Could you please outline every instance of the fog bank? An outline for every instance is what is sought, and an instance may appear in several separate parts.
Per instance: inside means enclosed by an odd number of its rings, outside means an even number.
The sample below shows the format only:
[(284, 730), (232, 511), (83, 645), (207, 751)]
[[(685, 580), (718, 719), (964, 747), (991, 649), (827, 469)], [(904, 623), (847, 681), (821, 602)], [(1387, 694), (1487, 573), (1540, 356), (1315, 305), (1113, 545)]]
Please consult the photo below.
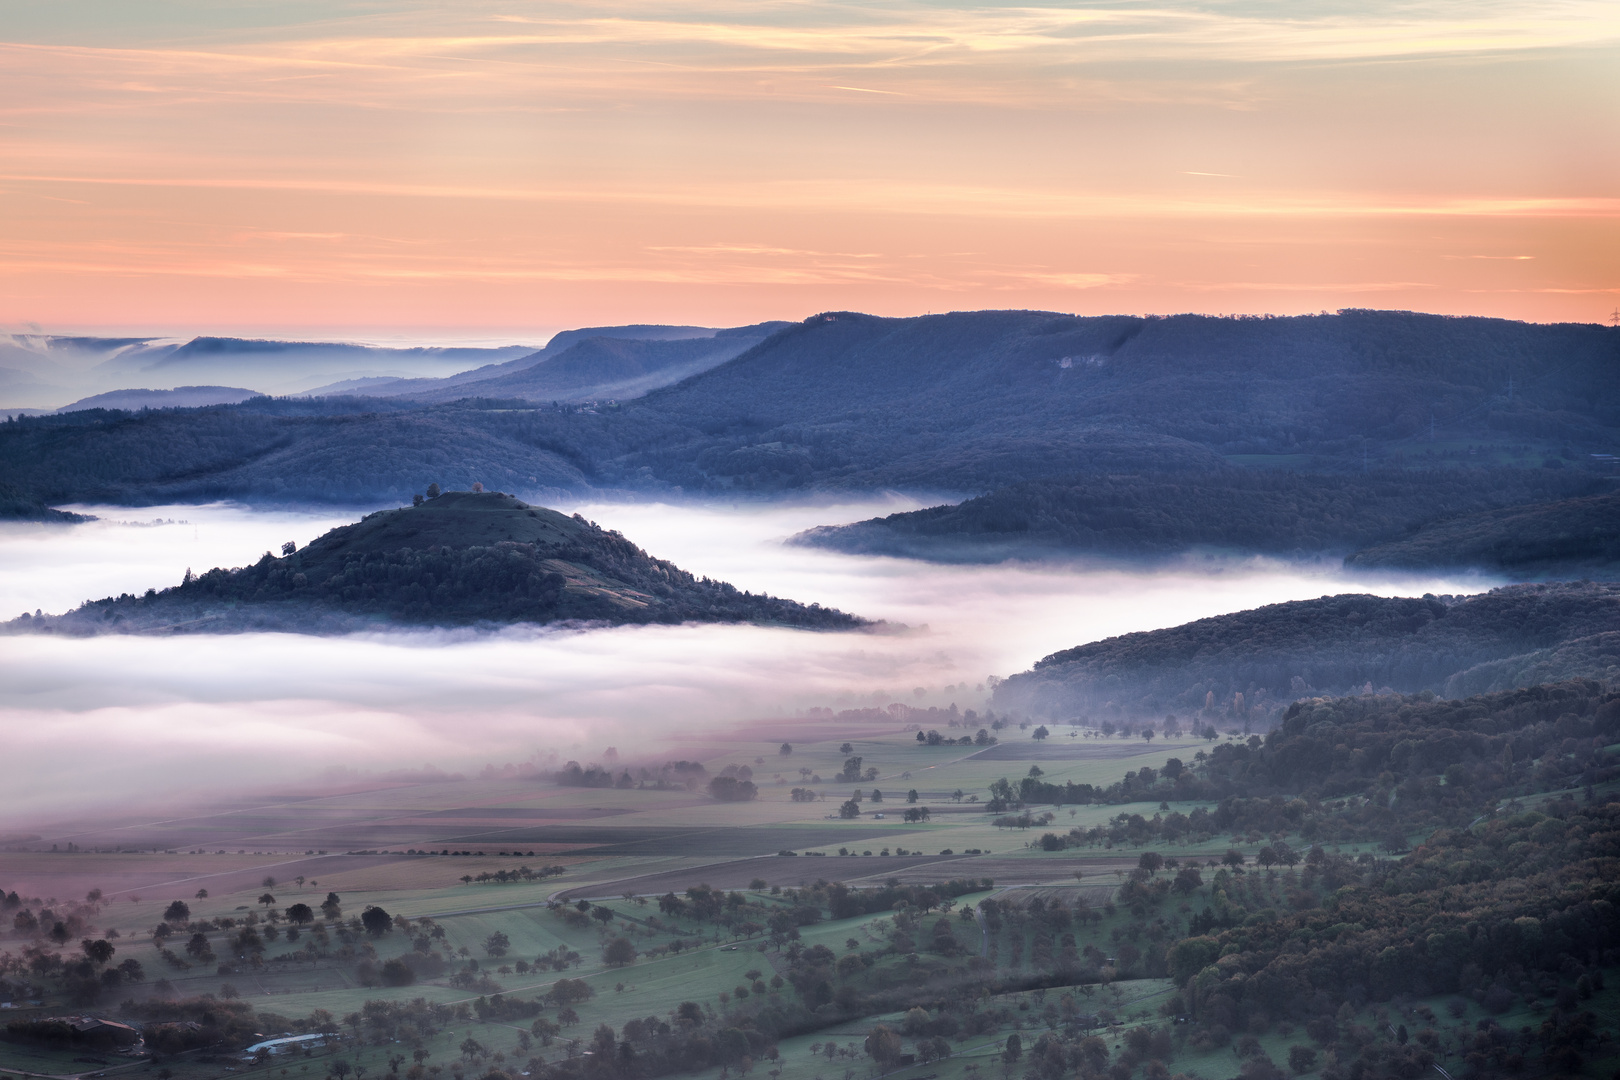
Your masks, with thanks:
[[(376, 771), (429, 764), (453, 771), (558, 755), (586, 760), (608, 745), (671, 753), (718, 726), (806, 709), (906, 703), (983, 707), (986, 676), (1014, 674), (1050, 652), (1091, 640), (1275, 602), (1349, 591), (1396, 595), (1476, 591), (1491, 584), (1473, 577), (1351, 577), (1336, 565), (1199, 558), (1152, 570), (1108, 565), (937, 566), (895, 559), (848, 556), (782, 545), (797, 530), (913, 508), (913, 501), (888, 499), (832, 506), (593, 504), (562, 507), (620, 531), (655, 555), (743, 588), (836, 607), (892, 624), (879, 632), (831, 634), (742, 626), (625, 627), (599, 630), (409, 631), (321, 638), (282, 634), (183, 637), (7, 638), (0, 654), (0, 720), (8, 734), (0, 771), (13, 821), (75, 807), (308, 779), (333, 765)], [(287, 539), (302, 543), (359, 512), (288, 513), (211, 507), (88, 508), (107, 520), (75, 529), (0, 526), (0, 614), (62, 610), (88, 598), (174, 584), (185, 570), (246, 564)], [(187, 523), (137, 527), (116, 522), (155, 519)]]

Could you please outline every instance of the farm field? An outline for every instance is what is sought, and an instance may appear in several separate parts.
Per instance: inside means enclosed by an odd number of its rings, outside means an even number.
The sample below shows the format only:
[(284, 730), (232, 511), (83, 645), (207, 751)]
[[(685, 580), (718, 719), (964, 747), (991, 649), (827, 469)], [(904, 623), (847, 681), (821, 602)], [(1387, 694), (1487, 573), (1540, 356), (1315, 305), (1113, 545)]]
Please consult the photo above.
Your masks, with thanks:
[[(1218, 1045), (1188, 1039), (1175, 948), (1231, 896), (1262, 912), (1319, 902), (1314, 870), (1254, 862), (1281, 834), (1137, 836), (1134, 823), (1212, 812), (1209, 802), (1117, 802), (1008, 808), (995, 803), (1004, 781), (1105, 786), (1173, 757), (1192, 764), (1209, 744), (1182, 740), (1156, 745), (1058, 731), (1043, 741), (1009, 726), (994, 747), (919, 745), (915, 731), (838, 725), (827, 739), (808, 721), (786, 735), (743, 730), (735, 744), (706, 749), (702, 775), (752, 777), (756, 799), (720, 801), (699, 785), (658, 784), (660, 763), (613, 765), (607, 786), (569, 786), (549, 777), (380, 783), (229, 800), (134, 818), (74, 821), (9, 838), (0, 861), (7, 925), (0, 1077), (113, 1075), (208, 1080), (234, 1074), (273, 1080), (514, 1080), (554, 1066), (599, 1075), (601, 1055), (639, 1053), (643, 1074), (838, 1080), (889, 1074), (904, 1080), (1007, 1080), (1055, 1038), (1133, 1062), (1151, 1059), (1192, 1077), (1229, 1074), (1242, 1059), (1303, 1062), (1311, 1040), (1285, 1020)], [(90, 1016), (142, 1029), (139, 1052), (15, 1037), (32, 1019)], [(1388, 1010), (1355, 1005), (1338, 1022), (1390, 1027)], [(290, 1035), (320, 1035), (284, 1052), (245, 1053), (255, 1043)], [(1371, 844), (1336, 844), (1334, 858), (1366, 865), (1379, 858)], [(96, 979), (75, 975), (97, 941), (111, 948)], [(1454, 1009), (1442, 998), (1405, 1008)]]

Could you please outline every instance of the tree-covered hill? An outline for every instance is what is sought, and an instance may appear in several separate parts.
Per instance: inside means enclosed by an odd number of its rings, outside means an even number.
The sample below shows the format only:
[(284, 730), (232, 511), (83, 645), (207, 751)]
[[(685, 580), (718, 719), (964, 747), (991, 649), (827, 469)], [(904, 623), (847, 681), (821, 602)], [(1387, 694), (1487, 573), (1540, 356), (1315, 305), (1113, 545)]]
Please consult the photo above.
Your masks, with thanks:
[[(1610, 480), (1573, 470), (1519, 469), (1379, 470), (1371, 473), (1315, 474), (1225, 467), (1208, 472), (1082, 474), (1055, 480), (1029, 481), (962, 502), (805, 532), (795, 542), (847, 552), (973, 562), (1021, 558), (1095, 555), (1132, 558), (1173, 555), (1196, 547), (1287, 555), (1332, 553), (1409, 535), (1437, 517), (1515, 506), (1547, 497), (1608, 489)], [(1425, 566), (1424, 558), (1467, 564), (1469, 548), (1433, 549), (1417, 547), (1403, 567)], [(1589, 500), (1591, 525), (1595, 531), (1602, 525), (1596, 500)], [(1609, 531), (1620, 525), (1620, 511), (1609, 511)]]
[(1517, 573), (1545, 573), (1613, 577), (1620, 568), (1620, 494), (1611, 490), (1605, 494), (1482, 511), (1439, 520), (1406, 537), (1381, 542), (1349, 557), (1348, 565), (1371, 568), (1404, 568), (1470, 566)]
[(32, 521), (59, 524), (75, 524), (93, 519), (88, 516), (55, 509), (11, 484), (0, 482), (0, 522)]
[[(1551, 438), (1606, 445), (1620, 432), (1620, 333), (1600, 326), (1534, 326), (1502, 320), (1449, 318), (1398, 312), (1362, 312), (1280, 319), (1078, 317), (1029, 311), (985, 311), (902, 319), (829, 312), (782, 331), (730, 363), (648, 398), (633, 409), (703, 435), (628, 456), (673, 483), (763, 488), (823, 484), (974, 489), (1095, 469), (1167, 468), (1188, 462), (1195, 449), (1222, 454), (1353, 456), (1435, 431), (1452, 436)], [(1180, 455), (1159, 441), (1095, 464), (1082, 435), (1101, 432), (1116, 446), (1149, 436), (1184, 447)]]
[[(12, 421), (0, 429), (0, 464), (18, 485), (49, 501), (114, 497), (122, 499), (396, 497), (412, 489), (425, 458), (445, 446), (441, 462), (483, 472), (477, 479), (526, 492), (557, 486), (758, 493), (895, 488), (974, 492), (1081, 473), (1210, 472), (1255, 456), (1306, 471), (1338, 471), (1384, 460), (1392, 466), (1473, 463), (1510, 444), (1528, 454), (1580, 460), (1620, 444), (1620, 331), (1598, 326), (1547, 326), (1391, 312), (1363, 312), (1281, 319), (1078, 317), (1043, 312), (987, 311), (901, 319), (832, 312), (783, 328), (727, 363), (615, 408), (543, 408), (524, 401), (405, 406), (403, 401), (343, 403), (339, 415), (268, 409), (258, 403), (159, 415), (89, 413)], [(393, 413), (380, 436), (372, 412)]]
[(648, 554), (616, 532), (496, 492), (448, 492), (411, 507), (375, 513), (325, 534), (300, 551), (286, 549), (280, 558), (269, 552), (251, 566), (230, 570), (216, 568), (163, 591), (94, 601), (60, 617), (21, 618), (6, 625), (11, 632), (106, 633), (286, 631), (336, 632), (394, 624), (443, 626), (564, 622), (627, 624), (698, 622), (753, 622), (814, 629), (848, 629), (863, 621), (833, 609), (739, 591), (725, 583), (698, 578)]
[(128, 504), (234, 498), (250, 501), (319, 501), (349, 504), (380, 499), (407, 500), (431, 476), (468, 488), (474, 483), (538, 494), (590, 487), (578, 464), (562, 453), (520, 436), (499, 420), (507, 414), (465, 405), (424, 410), (364, 399), (275, 400), (260, 398), (240, 406), (132, 413), (91, 409), (54, 418), (18, 418), (0, 426), (0, 458), (16, 469), (17, 484), (45, 502), (110, 502)]
[(1054, 653), (996, 687), (996, 708), (1044, 718), (1158, 723), (1173, 713), (1181, 725), (1243, 725), (1265, 730), (1295, 699), (1385, 689), (1411, 693), (1427, 690), (1455, 697), (1577, 677), (1620, 679), (1620, 585), (1587, 583), (1509, 586), (1474, 597), (1385, 598), (1366, 595), (1345, 595), (1279, 604), (1188, 623), (1171, 629), (1125, 635)]

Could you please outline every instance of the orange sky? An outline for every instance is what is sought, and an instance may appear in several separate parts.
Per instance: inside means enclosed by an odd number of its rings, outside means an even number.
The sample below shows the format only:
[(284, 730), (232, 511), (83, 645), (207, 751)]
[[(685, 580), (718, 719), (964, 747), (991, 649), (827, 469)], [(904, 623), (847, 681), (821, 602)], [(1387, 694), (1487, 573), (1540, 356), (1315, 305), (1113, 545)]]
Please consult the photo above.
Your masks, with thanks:
[(994, 306), (1101, 312), (1294, 312), (1360, 306), (1601, 322), (1620, 301), (1620, 11), (1614, 1), (1103, 4), (1059, 7), (750, 0), (746, 3), (368, 2), (241, 4), (67, 0), (58, 4), (0, 4), (0, 330), (24, 327), (527, 338), (563, 326), (635, 320), (731, 324), (846, 307), (891, 315)]

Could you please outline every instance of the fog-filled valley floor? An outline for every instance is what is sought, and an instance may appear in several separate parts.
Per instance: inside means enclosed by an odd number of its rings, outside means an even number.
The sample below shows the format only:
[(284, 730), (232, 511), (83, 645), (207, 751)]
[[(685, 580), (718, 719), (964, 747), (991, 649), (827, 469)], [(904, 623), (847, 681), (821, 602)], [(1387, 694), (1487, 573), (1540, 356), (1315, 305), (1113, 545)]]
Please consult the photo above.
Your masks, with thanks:
[[(1061, 647), (1274, 602), (1348, 591), (1400, 595), (1474, 592), (1490, 583), (1474, 578), (1347, 574), (1335, 566), (1264, 560), (1198, 560), (1151, 572), (1107, 564), (942, 567), (896, 559), (843, 556), (782, 544), (803, 528), (905, 507), (893, 502), (759, 507), (633, 503), (565, 506), (697, 574), (722, 577), (737, 587), (835, 607), (889, 624), (866, 632), (833, 635), (751, 626), (624, 627), (585, 632), (518, 627), (503, 631), (399, 631), (331, 637), (273, 634), (158, 640), (123, 637), (68, 640), (36, 635), (9, 638), (1, 656), (11, 743), (3, 767), (15, 817), (32, 808), (124, 799), (151, 790), (149, 769), (161, 760), (166, 794), (306, 777), (334, 765), (376, 771), (434, 764), (449, 771), (594, 752), (613, 742), (663, 745), (678, 755), (682, 740), (737, 721), (819, 707), (884, 707), (893, 702), (983, 709), (988, 676), (1007, 677)], [(143, 508), (81, 507), (100, 519), (65, 531), (51, 525), (4, 526), (0, 610), (60, 612), (89, 598), (174, 585), (186, 571), (247, 564), (289, 540), (300, 544), (359, 513), (290, 513), (196, 506)], [(67, 744), (76, 746), (75, 787), (64, 789), (47, 763)]]

